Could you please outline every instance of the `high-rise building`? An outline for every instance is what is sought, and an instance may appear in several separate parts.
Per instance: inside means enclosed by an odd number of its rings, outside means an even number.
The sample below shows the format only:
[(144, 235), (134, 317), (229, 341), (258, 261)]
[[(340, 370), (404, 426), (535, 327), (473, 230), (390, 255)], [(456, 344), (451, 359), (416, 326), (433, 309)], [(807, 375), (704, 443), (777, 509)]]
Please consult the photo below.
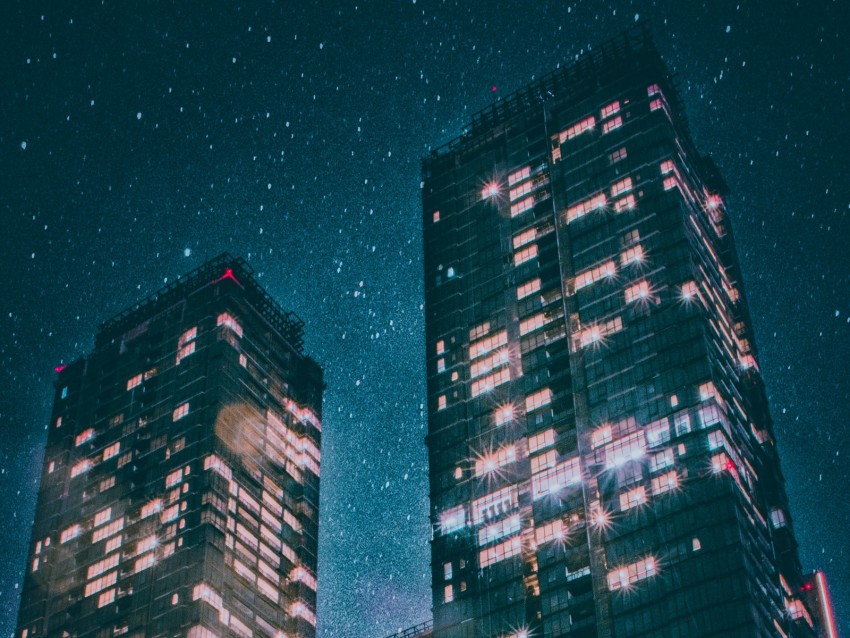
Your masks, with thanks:
[(694, 149), (675, 84), (644, 28), (636, 28), (478, 113), (461, 136), (423, 161), (426, 322), (434, 638), (784, 637), (814, 635), (807, 616), (799, 612), (802, 575), (725, 200), (726, 189), (712, 162)]
[(97, 638), (175, 636), (206, 638), (218, 636), (288, 638), (315, 637), (316, 582), (322, 379), (322, 369), (302, 352), (303, 324), (293, 313), (283, 311), (256, 282), (247, 263), (223, 254), (102, 325), (91, 355), (59, 369), (16, 638), (58, 637)]

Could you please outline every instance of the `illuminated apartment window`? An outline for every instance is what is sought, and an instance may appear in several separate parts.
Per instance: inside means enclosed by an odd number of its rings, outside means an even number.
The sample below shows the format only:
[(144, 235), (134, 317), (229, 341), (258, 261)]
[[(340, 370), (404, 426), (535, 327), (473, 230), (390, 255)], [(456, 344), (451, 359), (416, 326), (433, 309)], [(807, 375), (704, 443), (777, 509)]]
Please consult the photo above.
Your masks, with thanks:
[(140, 519), (143, 519), (154, 514), (159, 513), (162, 509), (162, 499), (154, 499), (142, 507), (140, 513)]
[(442, 533), (447, 534), (461, 529), (466, 526), (466, 512), (464, 506), (460, 505), (455, 507), (450, 508), (442, 512), (439, 517), (439, 522)]
[(477, 525), (483, 522), (487, 522), (497, 517), (510, 513), (518, 507), (518, 489), (514, 484), (481, 497), (473, 501), (472, 506), (472, 524)]
[(778, 529), (786, 526), (787, 522), (785, 514), (783, 510), (779, 508), (775, 507), (771, 509), (770, 514), (771, 523), (774, 529)]
[(582, 329), (575, 337), (576, 346), (582, 348), (602, 342), (608, 336), (623, 330), (623, 325), (622, 320), (619, 316), (609, 321)]
[(528, 195), (532, 191), (534, 187), (532, 181), (526, 181), (513, 188), (509, 192), (509, 198), (512, 202), (516, 200), (525, 195)]
[(433, 212), (432, 219), (433, 223), (437, 223), (440, 219), (440, 211), (438, 210)]
[(547, 318), (546, 313), (541, 312), (521, 321), (519, 328), (520, 335), (524, 336), (541, 328), (552, 321), (552, 318)]
[(525, 401), (525, 407), (527, 413), (550, 404), (552, 397), (551, 391), (549, 388), (545, 388), (527, 397)]
[(479, 529), (478, 534), (478, 544), (482, 546), (490, 543), (494, 541), (514, 534), (520, 530), (520, 519), (518, 515), (514, 515), (491, 524)]
[(653, 478), (651, 481), (651, 487), (653, 495), (659, 495), (674, 489), (678, 487), (679, 483), (679, 478), (676, 471), (671, 471)]
[(507, 344), (507, 331), (502, 331), (498, 333), (471, 343), (469, 347), (469, 358), (471, 360), (488, 353), (493, 350)]
[(663, 181), (663, 187), (665, 191), (668, 191), (678, 187), (678, 179), (674, 176), (668, 176)]
[(444, 603), (451, 603), (454, 599), (454, 593), (452, 584), (447, 584), (444, 588)]
[(436, 350), (437, 354), (443, 354), (445, 351), (445, 343), (443, 339), (437, 341), (436, 346)]
[(474, 379), (493, 370), (494, 369), (506, 365), (510, 362), (509, 352), (507, 348), (503, 348), (494, 352), (488, 356), (475, 360), (470, 367), (470, 377)]
[(626, 159), (627, 155), (627, 149), (624, 147), (622, 147), (617, 150), (609, 154), (609, 163), (613, 164)]
[(93, 439), (95, 434), (93, 428), (89, 428), (78, 434), (75, 438), (75, 446), (79, 446)]
[(93, 462), (87, 459), (85, 459), (80, 461), (71, 467), (70, 477), (73, 478), (84, 473), (89, 471), (93, 466)]
[(645, 426), (645, 433), (648, 447), (657, 447), (669, 441), (671, 437), (668, 417), (664, 417)]
[(660, 171), (661, 175), (667, 175), (675, 170), (675, 166), (672, 160), (666, 160), (661, 163), (660, 167)]
[(197, 325), (187, 330), (179, 337), (178, 342), (178, 347), (181, 347), (194, 340), (197, 336)]
[(648, 96), (659, 95), (662, 93), (658, 84), (652, 84), (647, 87), (647, 94)]
[(699, 386), (699, 396), (701, 401), (706, 401), (717, 396), (716, 386), (710, 381)]
[(471, 396), (476, 397), (510, 381), (511, 377), (509, 368), (505, 368), (472, 382), (471, 387)]
[(602, 130), (603, 135), (609, 132), (621, 127), (623, 123), (622, 116), (618, 116), (603, 123)]
[(94, 526), (97, 527), (107, 522), (111, 519), (112, 510), (111, 506), (97, 513), (94, 518)]
[(577, 291), (594, 283), (603, 278), (610, 278), (617, 274), (616, 264), (613, 261), (609, 261), (579, 273), (575, 276), (574, 289)]
[(625, 197), (618, 200), (614, 203), (614, 212), (621, 212), (627, 210), (633, 210), (636, 206), (636, 197), (632, 194), (630, 194)]
[(115, 456), (119, 453), (120, 449), (120, 441), (105, 447), (103, 454), (103, 460), (105, 461)]
[(645, 257), (644, 250), (639, 244), (623, 251), (620, 255), (620, 262), (622, 266), (644, 262)]
[(447, 406), (447, 399), (445, 395), (440, 395), (438, 398), (438, 405), (437, 409), (440, 410), (445, 410)]
[(231, 330), (239, 337), (243, 337), (243, 330), (241, 324), (229, 313), (225, 312), (218, 315), (217, 320), (217, 326), (225, 326)]
[(508, 445), (492, 453), (487, 454), (476, 460), (475, 465), (475, 476), (483, 476), (516, 461), (516, 450), (514, 445)]
[(55, 427), (57, 428), (61, 427), (63, 420), (62, 416), (58, 416), (55, 423)]
[(437, 371), (440, 372), (444, 372), (446, 368), (445, 362), (445, 358), (441, 358), (437, 360)]
[(640, 281), (635, 284), (625, 289), (624, 294), (625, 303), (630, 303), (646, 299), (650, 296), (650, 291), (648, 281)]
[(530, 177), (530, 167), (525, 167), (512, 173), (508, 177), (508, 181), (509, 187), (517, 183)]
[(531, 228), (513, 237), (512, 243), (515, 250), (535, 240), (537, 235), (537, 228)]
[(555, 431), (551, 428), (544, 431), (528, 437), (528, 441), (529, 453), (532, 454), (555, 444)]
[(515, 217), (520, 214), (532, 208), (534, 204), (534, 197), (527, 197), (511, 204), (510, 211), (511, 217)]
[(130, 390), (142, 384), (143, 379), (143, 375), (140, 373), (131, 378), (127, 381), (126, 390)]
[(595, 449), (612, 441), (613, 439), (611, 425), (604, 425), (593, 431), (591, 435), (591, 447)]
[(650, 110), (653, 111), (660, 110), (664, 108), (664, 104), (662, 98), (656, 98), (650, 101)]
[(116, 570), (87, 584), (84, 591), (84, 596), (87, 597), (91, 596), (115, 584), (117, 580), (118, 571)]
[(192, 354), (196, 351), (196, 342), (192, 341), (187, 344), (181, 347), (178, 351), (176, 358), (176, 364), (179, 365), (181, 361)]
[(519, 555), (521, 550), (521, 541), (519, 537), (515, 537), (489, 548), (484, 549), (479, 552), (479, 568), (484, 568), (511, 557)]
[(537, 244), (532, 244), (524, 248), (514, 254), (514, 265), (517, 266), (533, 259), (537, 257), (538, 253), (538, 249)]
[(643, 504), (647, 502), (646, 490), (642, 485), (636, 488), (620, 494), (619, 498), (620, 510), (625, 511)]
[(189, 401), (179, 405), (173, 410), (172, 417), (172, 421), (177, 421), (183, 418), (188, 415), (189, 411)]
[(633, 183), (631, 177), (627, 177), (621, 180), (620, 180), (611, 186), (610, 191), (611, 196), (615, 197), (624, 193), (632, 189), (633, 187)]
[(517, 300), (523, 299), (540, 290), (541, 286), (541, 279), (535, 279), (522, 285), (517, 288)]
[(600, 193), (569, 208), (566, 213), (566, 219), (567, 223), (572, 222), (595, 210), (603, 209), (607, 203), (607, 199), (604, 193)]
[(532, 475), (532, 496), (534, 500), (550, 494), (556, 494), (565, 487), (579, 483), (581, 479), (580, 463), (578, 457), (563, 462), (538, 474)]
[(535, 529), (535, 542), (539, 545), (554, 540), (560, 540), (564, 538), (565, 534), (564, 525), (562, 519), (557, 519), (557, 520), (543, 525)]
[(605, 449), (605, 461), (608, 468), (614, 468), (622, 465), (629, 461), (643, 457), (645, 452), (644, 435), (640, 432), (636, 432), (615, 441), (607, 445)]
[(603, 119), (608, 117), (620, 111), (621, 105), (619, 99), (607, 105), (600, 110), (600, 117)]
[(60, 544), (63, 544), (77, 537), (81, 534), (82, 529), (79, 524), (74, 524), (61, 532), (60, 537)]
[(609, 589), (615, 591), (622, 589), (627, 589), (635, 583), (650, 577), (656, 574), (656, 564), (654, 558), (649, 557), (635, 563), (616, 569), (609, 571), (607, 578)]
[(512, 404), (507, 404), (497, 409), (494, 413), (494, 422), (496, 426), (500, 426), (513, 420), (515, 415), (515, 411)]
[(563, 144), (567, 140), (575, 138), (585, 132), (593, 130), (596, 121), (594, 116), (590, 116), (573, 125), (559, 134), (559, 142)]

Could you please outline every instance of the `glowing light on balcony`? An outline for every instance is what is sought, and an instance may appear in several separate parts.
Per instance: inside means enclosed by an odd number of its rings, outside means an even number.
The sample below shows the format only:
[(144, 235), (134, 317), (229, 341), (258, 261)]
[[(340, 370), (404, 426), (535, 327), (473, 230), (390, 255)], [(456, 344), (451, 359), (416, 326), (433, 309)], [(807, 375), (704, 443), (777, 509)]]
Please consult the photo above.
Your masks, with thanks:
[(723, 202), (719, 195), (709, 195), (706, 202), (707, 207), (711, 210), (715, 210), (721, 206)]
[(481, 192), (481, 199), (488, 199), (494, 197), (498, 195), (500, 191), (499, 186), (497, 182), (488, 182), (484, 187)]
[(509, 403), (498, 407), (494, 413), (494, 422), (496, 426), (501, 426), (514, 420), (515, 416), (515, 409), (513, 404)]

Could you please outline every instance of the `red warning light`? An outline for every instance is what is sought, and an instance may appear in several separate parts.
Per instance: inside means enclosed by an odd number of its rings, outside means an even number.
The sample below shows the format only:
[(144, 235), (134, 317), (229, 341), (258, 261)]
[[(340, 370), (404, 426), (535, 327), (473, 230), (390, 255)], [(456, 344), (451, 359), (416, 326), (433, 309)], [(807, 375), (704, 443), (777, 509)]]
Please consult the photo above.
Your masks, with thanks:
[(227, 268), (222, 276), (212, 282), (217, 283), (225, 279), (229, 279), (241, 286), (241, 284), (236, 278), (233, 272), (232, 268)]
[(54, 368), (54, 372), (59, 373), (63, 371), (67, 368), (67, 364), (61, 364), (55, 367)]
[(497, 86), (493, 85), (492, 87), (491, 85), (491, 92), (493, 92), (494, 93), (498, 91)]

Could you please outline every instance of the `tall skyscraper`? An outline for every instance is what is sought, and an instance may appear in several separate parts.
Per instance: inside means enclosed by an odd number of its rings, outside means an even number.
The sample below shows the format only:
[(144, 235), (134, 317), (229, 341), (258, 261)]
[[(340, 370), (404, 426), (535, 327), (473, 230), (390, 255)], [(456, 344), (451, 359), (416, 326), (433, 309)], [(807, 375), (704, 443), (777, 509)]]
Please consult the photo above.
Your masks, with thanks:
[(423, 182), (427, 359), (434, 638), (584, 638), (765, 637), (814, 636), (808, 615), (799, 613), (802, 576), (724, 196), (727, 191), (712, 162), (694, 149), (674, 82), (644, 29), (637, 28), (478, 113), (464, 134), (423, 160)]
[(288, 638), (315, 637), (316, 581), (322, 380), (322, 369), (302, 352), (303, 323), (293, 314), (282, 310), (255, 281), (245, 261), (223, 254), (102, 325), (91, 355), (59, 370), (16, 638), (57, 637), (96, 638), (174, 636), (205, 638), (220, 636)]

